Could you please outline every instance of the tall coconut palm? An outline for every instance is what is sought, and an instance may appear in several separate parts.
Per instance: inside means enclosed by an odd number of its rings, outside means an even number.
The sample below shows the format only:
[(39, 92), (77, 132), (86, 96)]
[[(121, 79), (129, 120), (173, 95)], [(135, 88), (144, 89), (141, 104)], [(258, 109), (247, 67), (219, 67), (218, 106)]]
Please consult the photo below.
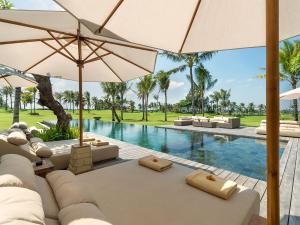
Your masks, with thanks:
[(84, 93), (85, 104), (86, 102), (87, 106), (88, 112), (90, 112), (91, 102), (91, 97), (90, 92), (86, 91)]
[(142, 84), (144, 85), (143, 88), (145, 95), (145, 120), (148, 121), (148, 102), (150, 93), (155, 89), (156, 85), (156, 81), (151, 74), (146, 76), (145, 76), (142, 78), (143, 80)]
[(39, 90), (35, 87), (29, 87), (25, 89), (30, 92), (31, 94), (32, 92), (33, 100), (33, 112), (35, 115), (36, 111), (36, 95), (38, 91)]
[(94, 106), (94, 110), (97, 110), (98, 108), (99, 103), (98, 105), (99, 99), (95, 96), (94, 95), (91, 99), (92, 105)]
[(2, 89), (2, 93), (5, 97), (5, 109), (7, 112), (8, 108), (8, 97), (10, 97), (11, 107), (12, 109), (12, 96), (14, 89), (13, 87), (9, 86), (4, 86)]
[(153, 97), (156, 102), (156, 103), (158, 107), (159, 112), (161, 109), (161, 105), (159, 101), (159, 92), (157, 95), (156, 93)]
[(253, 102), (252, 102), (248, 104), (247, 109), (247, 110), (250, 115), (254, 113), (255, 111), (255, 106)]
[(122, 82), (118, 84), (118, 88), (120, 97), (120, 106), (121, 114), (120, 119), (123, 120), (124, 102), (125, 103), (124, 97), (126, 93), (130, 88), (130, 86), (128, 82)]
[(214, 91), (213, 94), (210, 95), (210, 98), (215, 102), (216, 106), (216, 111), (215, 109), (216, 114), (218, 114), (219, 106), (220, 97), (220, 93), (218, 91)]
[(54, 93), (54, 96), (56, 100), (58, 100), (61, 105), (64, 95), (63, 97), (63, 93), (59, 92), (55, 92), (57, 93)]
[(13, 123), (19, 122), (19, 113), (20, 107), (21, 91), (21, 87), (16, 87), (15, 90), (15, 99), (14, 104), (13, 119)]
[(265, 109), (265, 105), (264, 104), (260, 104), (259, 103), (258, 108), (259, 115), (263, 115), (261, 114), (263, 113)]
[(115, 105), (116, 99), (119, 92), (118, 88), (118, 84), (110, 82), (102, 82), (104, 83), (100, 83), (102, 89), (105, 94), (110, 98), (111, 102), (112, 117), (112, 121), (115, 121), (116, 118), (119, 123), (120, 121), (120, 120), (116, 112)]
[(170, 83), (170, 73), (166, 72), (162, 70), (156, 74), (156, 79), (157, 79), (160, 90), (164, 93), (165, 101), (164, 107), (165, 115), (165, 121), (167, 121), (167, 90), (169, 89)]
[[(283, 41), (283, 45), (280, 49), (279, 55), (280, 63), (280, 80), (284, 81), (288, 81), (293, 89), (296, 89), (298, 83), (300, 79), (300, 40), (292, 42), (290, 41)], [(298, 122), (298, 106), (297, 99), (293, 99), (294, 120)], [(266, 78), (266, 74), (261, 74), (256, 77), (260, 78)]]
[(188, 70), (189, 72), (190, 81), (191, 87), (192, 107), (192, 112), (194, 116), (196, 114), (195, 105), (194, 81), (193, 74), (193, 68), (198, 65), (207, 60), (211, 59), (213, 55), (215, 52), (196, 53), (186, 54), (176, 54), (168, 52), (164, 52), (163, 55), (175, 62), (183, 64), (179, 66), (170, 71), (171, 73), (182, 72)]
[(230, 99), (231, 94), (231, 90), (227, 90), (229, 91), (222, 89), (220, 89), (220, 97), (221, 103), (220, 101), (221, 108), (221, 112), (224, 114), (225, 111), (227, 106), (229, 106), (230, 102), (229, 97)]
[(196, 87), (198, 92), (199, 92), (201, 104), (201, 112), (204, 117), (204, 114), (205, 92), (210, 90), (217, 82), (217, 79), (213, 79), (212, 76), (209, 71), (205, 68), (203, 64), (200, 64), (200, 65), (196, 67), (194, 72), (195, 72)]
[[(63, 100), (67, 107), (67, 109), (71, 110), (72, 108), (72, 104), (74, 100), (74, 92), (69, 90), (67, 90), (63, 92)], [(73, 111), (74, 113), (74, 110)]]
[(137, 95), (140, 100), (141, 98), (142, 104), (141, 103), (142, 116), (142, 120), (146, 119), (145, 118), (145, 94), (146, 96), (145, 91), (145, 84), (144, 86), (145, 81), (144, 79), (140, 78), (136, 85), (137, 91)]

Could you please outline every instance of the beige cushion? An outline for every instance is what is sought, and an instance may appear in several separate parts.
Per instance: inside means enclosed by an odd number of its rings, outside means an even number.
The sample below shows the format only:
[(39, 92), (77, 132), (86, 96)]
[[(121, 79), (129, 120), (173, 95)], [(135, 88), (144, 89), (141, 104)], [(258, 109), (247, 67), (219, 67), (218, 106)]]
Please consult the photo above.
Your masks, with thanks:
[(38, 193), (40, 194), (43, 204), (44, 212), (46, 217), (54, 219), (57, 219), (59, 210), (54, 194), (46, 179), (39, 176), (36, 176), (36, 178), (38, 189)]
[(44, 214), (42, 206), (42, 202), (40, 197), (38, 193), (25, 188), (9, 187), (2, 187), (0, 190), (0, 224), (28, 224), (25, 222), (36, 224), (44, 224)]
[(40, 142), (34, 142), (33, 144), (32, 142), (32, 147), (34, 152), (35, 152), (37, 156), (43, 158), (47, 158), (51, 157), (53, 153), (49, 147), (45, 144)]
[(43, 142), (43, 140), (42, 139), (37, 137), (32, 137), (34, 138), (30, 138), (31, 145), (33, 143), (39, 142)]
[(84, 183), (81, 183), (74, 174), (67, 170), (58, 170), (50, 173), (46, 175), (46, 178), (53, 191), (60, 209), (64, 208), (73, 204), (82, 203), (91, 203), (96, 204), (94, 200), (90, 194), (86, 190)]
[(22, 187), (30, 189), (34, 191), (38, 190), (37, 189), (35, 176), (32, 164), (31, 163), (28, 159), (22, 156), (12, 154), (2, 155), (0, 162), (0, 187), (9, 187), (13, 186), (18, 187)]
[(22, 132), (15, 131), (15, 132), (10, 133), (7, 138), (7, 141), (12, 144), (17, 145), (17, 146), (26, 144), (29, 141), (26, 139), (26, 135)]
[(111, 224), (106, 221), (105, 222), (105, 218), (103, 214), (99, 209), (99, 208), (92, 204), (86, 203), (79, 203), (81, 204), (77, 204), (69, 206), (63, 209), (59, 212), (59, 220), (61, 223), (61, 225), (109, 225)]

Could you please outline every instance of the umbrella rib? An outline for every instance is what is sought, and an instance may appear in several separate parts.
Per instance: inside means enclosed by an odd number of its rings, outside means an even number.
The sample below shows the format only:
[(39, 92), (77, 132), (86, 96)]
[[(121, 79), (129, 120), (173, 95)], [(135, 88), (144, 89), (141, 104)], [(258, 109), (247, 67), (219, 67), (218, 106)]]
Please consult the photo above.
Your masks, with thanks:
[[(62, 47), (59, 49), (57, 49), (53, 52), (47, 56), (36, 63), (24, 71), (25, 72), (26, 72), (33, 68), (41, 63), (55, 54), (59, 52), (60, 52), (60, 50), (64, 48)], [(74, 42), (74, 41), (77, 39), (73, 40), (69, 42), (65, 45), (63, 46), (67, 46)]]
[(106, 42), (103, 42), (103, 43), (93, 50), (91, 48), (92, 52), (82, 61), (85, 61), (91, 56), (95, 53), (99, 58), (99, 56), (100, 55), (96, 54), (96, 51)]
[(105, 26), (109, 21), (111, 18), (115, 13), (123, 2), (125, 0), (119, 0), (119, 1), (115, 6), (108, 16), (103, 23), (99, 29), (99, 33), (101, 33), (101, 32)]
[(12, 86), (4, 76), (3, 78), (7, 83), (11, 88)]
[(49, 31), (62, 34), (67, 35), (74, 37), (76, 37), (76, 35), (74, 34), (61, 31), (60, 31), (53, 29), (42, 27), (34, 25), (32, 25), (20, 22), (9, 20), (0, 18), (0, 22), (11, 24), (15, 25), (20, 26), (36, 29), (37, 29), (45, 31)]
[(47, 31), (52, 38), (64, 49), (73, 60), (77, 60), (75, 58), (69, 51), (65, 46), (64, 48), (63, 46), (63, 44), (50, 32), (52, 31)]
[(112, 53), (104, 53), (106, 54), (100, 55), (84, 62), (84, 64), (91, 63), (92, 62), (97, 61), (106, 56)]
[[(8, 41), (0, 42), (0, 45), (15, 44), (22, 43), (33, 42), (46, 41), (50, 41), (54, 39), (52, 38), (42, 38), (40, 39), (32, 39), (22, 40)], [(59, 39), (70, 39), (75, 37), (58, 37), (60, 38), (56, 38)]]
[(195, 18), (198, 11), (199, 7), (201, 3), (201, 0), (198, 0), (198, 2), (196, 6), (193, 14), (191, 19), (187, 30), (183, 41), (179, 51), (179, 53), (181, 53), (185, 44), (187, 38), (190, 31)]
[[(151, 73), (153, 72), (149, 70), (129, 60), (119, 55), (118, 54), (111, 51), (107, 49), (102, 46), (103, 47), (99, 47), (102, 49), (110, 53), (119, 58), (120, 58), (129, 63), (136, 66), (136, 67), (140, 67), (139, 68), (144, 70), (150, 73)], [(85, 40), (88, 42), (92, 44), (97, 46), (96, 44), (88, 40)]]
[[(49, 47), (56, 51), (60, 54), (72, 61), (75, 62), (77, 61), (73, 59), (59, 50), (54, 47), (48, 43), (44, 41), (41, 42), (43, 43)], [(75, 40), (76, 42), (76, 39), (72, 39), (74, 40), (70, 42), (73, 43)]]

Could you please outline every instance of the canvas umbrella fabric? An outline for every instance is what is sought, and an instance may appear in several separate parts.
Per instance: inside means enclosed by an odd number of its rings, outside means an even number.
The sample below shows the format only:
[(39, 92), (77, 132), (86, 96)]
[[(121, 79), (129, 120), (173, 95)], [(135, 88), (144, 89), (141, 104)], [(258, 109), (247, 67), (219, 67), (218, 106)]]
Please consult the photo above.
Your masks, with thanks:
[(82, 82), (86, 81), (105, 82), (120, 82), (130, 80), (153, 72), (157, 54), (155, 50), (138, 45), (128, 43), (106, 29), (106, 37), (95, 35), (88, 29), (86, 24), (78, 20), (67, 12), (61, 11), (0, 10), (0, 63), (27, 73), (59, 77), (66, 79), (79, 81), (80, 109), (79, 119), (80, 123), (80, 144), (82, 144), (83, 139), (82, 108), (83, 110), (82, 89)]
[(300, 98), (300, 88), (298, 88), (285, 92), (281, 94), (280, 95), (280, 99), (285, 100), (289, 100), (296, 99)]
[(106, 1), (88, 0), (82, 5), (81, 1), (59, 0), (54, 0), (77, 18), (87, 20), (93, 25), (88, 28), (94, 33), (104, 35), (104, 30), (108, 29), (115, 34), (129, 41), (174, 52), (183, 53), (198, 52), (266, 46), (266, 63), (267, 75), (266, 80), (267, 122), (267, 170), (268, 224), (280, 225), (279, 194), (279, 79), (279, 41), (296, 36), (300, 34), (300, 0), (184, 0), (116, 0)]
[(15, 70), (4, 66), (0, 66), (0, 86), (22, 87), (32, 87), (37, 86), (37, 82), (35, 81), (31, 78), (25, 75), (23, 75), (19, 73)]

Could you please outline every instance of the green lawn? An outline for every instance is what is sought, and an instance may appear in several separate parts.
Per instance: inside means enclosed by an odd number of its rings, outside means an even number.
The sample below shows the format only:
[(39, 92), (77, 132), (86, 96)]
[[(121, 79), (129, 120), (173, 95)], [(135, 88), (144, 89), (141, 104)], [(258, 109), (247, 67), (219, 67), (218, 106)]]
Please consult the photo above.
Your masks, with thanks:
[[(183, 115), (189, 116), (192, 114), (186, 114), (174, 113), (172, 112), (168, 113), (168, 120), (166, 123), (164, 120), (164, 113), (160, 112), (149, 112), (149, 121), (141, 121), (142, 116), (142, 112), (136, 112), (132, 113), (126, 112), (128, 113), (124, 113), (124, 123), (142, 124), (155, 126), (156, 125), (164, 125), (173, 124), (173, 120)], [(36, 123), (44, 120), (55, 120), (56, 118), (52, 111), (48, 110), (36, 110), (40, 115), (30, 115), (28, 110), (22, 110), (20, 113), (20, 121), (24, 121), (28, 123), (29, 126), (37, 126)], [(0, 108), (0, 130), (5, 130), (11, 125), (12, 121), (12, 113), (4, 110)], [(84, 111), (84, 118), (91, 118), (91, 119), (95, 116), (101, 116), (102, 120), (107, 121), (111, 121), (111, 111), (107, 110), (95, 111), (93, 110), (89, 112)], [(258, 126), (261, 120), (265, 119), (265, 116), (241, 116), (241, 126)], [(282, 114), (280, 119), (292, 119), (292, 116), (287, 114)], [(78, 110), (73, 114), (70, 110), (70, 112), (74, 119), (78, 118)], [(213, 117), (213, 114), (207, 114), (204, 116)]]

